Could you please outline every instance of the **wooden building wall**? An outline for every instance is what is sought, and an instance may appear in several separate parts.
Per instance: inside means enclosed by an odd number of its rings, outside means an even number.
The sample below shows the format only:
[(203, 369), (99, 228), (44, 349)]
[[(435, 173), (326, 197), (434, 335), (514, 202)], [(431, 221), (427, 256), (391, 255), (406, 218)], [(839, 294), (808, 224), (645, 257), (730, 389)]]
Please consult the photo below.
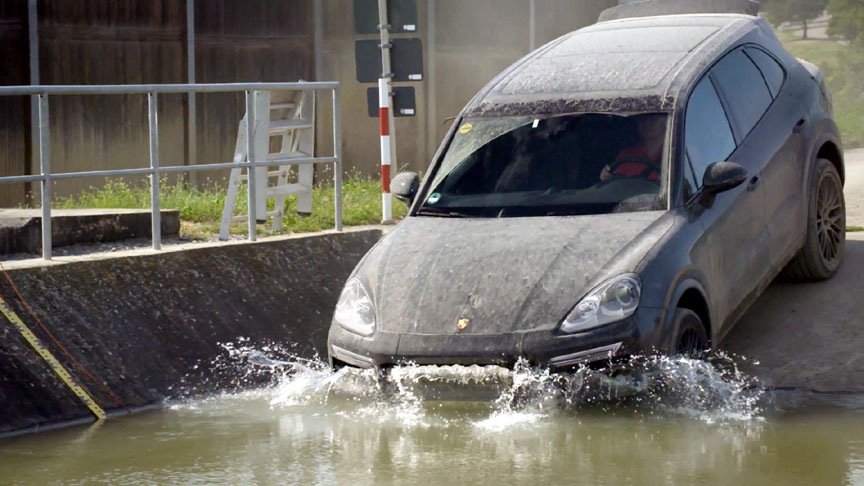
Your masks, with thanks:
[[(63, 0), (42, 0), (38, 3), (40, 76), (43, 85), (185, 83), (185, 2), (176, 0), (125, 1), (101, 0), (82, 2)], [(148, 140), (147, 99), (145, 95), (64, 95), (49, 97), (52, 172), (145, 167), (149, 165)], [(160, 158), (167, 164), (182, 163), (184, 151), (184, 104), (182, 95), (159, 96)], [(53, 188), (58, 196), (69, 195), (102, 182), (101, 178), (58, 181)]]
[[(62, 0), (38, 0), (39, 65), (42, 84), (135, 84), (187, 82), (186, 59), (186, 0), (89, 0), (85, 2)], [(312, 78), (314, 57), (312, 2), (308, 0), (196, 0), (195, 5), (195, 31), (196, 81), (202, 83), (225, 82), (287, 81)], [(146, 95), (50, 96), (51, 161), (54, 172), (143, 167), (149, 165)], [(226, 162), (232, 160), (238, 122), (244, 111), (242, 94), (197, 94), (197, 161), (201, 163)], [(4, 69), (0, 71), (0, 85), (29, 84), (27, 0), (0, 0), (0, 50), (3, 54)], [(29, 127), (29, 101), (22, 97), (0, 100), (0, 176), (24, 174), (31, 170), (28, 153)], [(183, 165), (187, 160), (187, 95), (159, 96), (160, 162), (164, 165)], [(72, 195), (90, 186), (102, 184), (102, 179), (78, 179), (57, 182), (54, 187), (56, 196)], [(0, 185), (0, 208), (24, 203), (24, 185)]]
[[(311, 0), (256, 0), (252, 2), (239, 0), (197, 0), (195, 10), (196, 46), (196, 82), (203, 83), (243, 82), (291, 82), (301, 80), (314, 80), (314, 26)], [(232, 160), (237, 132), (237, 123), (246, 110), (243, 94), (208, 93), (197, 95), (197, 163), (226, 162)], [(216, 177), (223, 173), (207, 174), (203, 176)]]
[[(17, 85), (29, 83), (27, 0), (2, 0), (0, 4), (0, 58), (3, 64), (0, 74), (0, 85)], [(29, 97), (0, 97), (0, 152), (0, 175), (24, 175), (28, 173), (29, 150), (26, 141), (26, 133), (23, 129), (24, 125), (29, 123)], [(0, 207), (14, 206), (23, 203), (25, 196), (25, 184), (2, 184), (0, 188)]]

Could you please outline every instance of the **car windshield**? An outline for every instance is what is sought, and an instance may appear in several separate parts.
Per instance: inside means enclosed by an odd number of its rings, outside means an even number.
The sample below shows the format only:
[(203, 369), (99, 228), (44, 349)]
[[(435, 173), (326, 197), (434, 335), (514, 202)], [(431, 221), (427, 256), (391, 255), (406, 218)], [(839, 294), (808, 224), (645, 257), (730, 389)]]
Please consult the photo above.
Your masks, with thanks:
[(464, 119), (434, 175), (430, 188), (417, 214), (431, 216), (509, 217), (601, 214), (666, 209), (667, 143), (668, 118), (666, 114), (649, 113), (626, 116), (603, 114), (584, 114), (536, 118), (530, 117), (471, 118)]

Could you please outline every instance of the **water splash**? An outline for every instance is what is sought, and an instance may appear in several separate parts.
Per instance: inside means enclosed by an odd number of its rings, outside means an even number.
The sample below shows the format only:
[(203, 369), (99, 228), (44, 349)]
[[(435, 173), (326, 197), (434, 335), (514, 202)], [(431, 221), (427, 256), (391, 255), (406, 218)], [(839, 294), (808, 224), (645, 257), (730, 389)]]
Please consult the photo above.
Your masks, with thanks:
[(569, 391), (568, 404), (572, 408), (597, 407), (607, 411), (613, 407), (629, 409), (650, 415), (670, 415), (687, 416), (710, 423), (721, 421), (748, 421), (760, 418), (763, 411), (761, 404), (764, 393), (757, 380), (742, 373), (735, 362), (746, 358), (719, 353), (705, 360), (680, 357), (654, 356), (639, 356), (631, 358), (629, 362), (600, 370), (581, 369), (574, 373)]
[[(581, 368), (561, 373), (532, 366), (526, 361), (520, 361), (511, 369), (495, 366), (421, 366), (409, 364), (382, 371), (344, 368), (334, 371), (321, 359), (302, 359), (278, 344), (253, 345), (246, 340), (224, 344), (225, 354), (216, 364), (220, 372), (233, 377), (232, 383), (240, 389), (252, 386), (256, 391), (250, 397), (267, 399), (271, 408), (317, 407), (346, 419), (408, 427), (427, 427), (445, 425), (452, 420), (469, 420), (479, 429), (493, 432), (519, 426), (535, 426), (559, 414), (583, 415), (592, 413), (641, 415), (647, 417), (684, 417), (710, 423), (761, 420), (763, 392), (756, 381), (738, 370), (735, 357), (719, 354), (705, 360), (657, 356), (635, 357), (628, 362), (600, 369)], [(453, 418), (441, 413), (441, 403), (467, 402), (478, 404), (473, 407), (454, 407), (467, 411)]]
[(521, 360), (516, 363), (511, 373), (511, 386), (501, 394), (494, 402), (494, 411), (488, 418), (474, 423), (478, 428), (490, 431), (499, 431), (516, 426), (534, 425), (551, 415), (560, 411), (566, 400), (566, 388), (569, 381), (566, 374), (552, 374), (548, 368), (531, 367), (527, 361)]

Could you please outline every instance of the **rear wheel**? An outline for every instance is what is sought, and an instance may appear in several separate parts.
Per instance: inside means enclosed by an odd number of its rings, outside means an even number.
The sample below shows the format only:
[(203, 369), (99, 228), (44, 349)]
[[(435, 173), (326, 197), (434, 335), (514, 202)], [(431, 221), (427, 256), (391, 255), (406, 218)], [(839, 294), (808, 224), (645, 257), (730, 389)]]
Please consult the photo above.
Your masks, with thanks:
[(808, 196), (809, 202), (807, 232), (805, 246), (786, 268), (784, 273), (795, 280), (825, 280), (834, 276), (839, 268), (844, 253), (846, 224), (845, 213), (845, 204), (842, 183), (835, 167), (830, 161), (819, 158)]
[(702, 357), (709, 348), (709, 343), (706, 329), (698, 315), (690, 309), (677, 308), (674, 317), (674, 329), (676, 329), (676, 334), (672, 346), (672, 355), (694, 358)]

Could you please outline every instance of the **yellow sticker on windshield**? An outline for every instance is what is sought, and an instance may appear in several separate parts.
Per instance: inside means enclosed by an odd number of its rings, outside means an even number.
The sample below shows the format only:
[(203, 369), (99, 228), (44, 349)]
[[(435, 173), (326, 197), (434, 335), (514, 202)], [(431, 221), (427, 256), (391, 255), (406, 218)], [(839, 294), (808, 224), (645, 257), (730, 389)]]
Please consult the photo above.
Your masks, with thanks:
[(464, 123), (459, 129), (459, 133), (462, 134), (466, 134), (470, 132), (473, 128), (473, 125), (470, 123)]

